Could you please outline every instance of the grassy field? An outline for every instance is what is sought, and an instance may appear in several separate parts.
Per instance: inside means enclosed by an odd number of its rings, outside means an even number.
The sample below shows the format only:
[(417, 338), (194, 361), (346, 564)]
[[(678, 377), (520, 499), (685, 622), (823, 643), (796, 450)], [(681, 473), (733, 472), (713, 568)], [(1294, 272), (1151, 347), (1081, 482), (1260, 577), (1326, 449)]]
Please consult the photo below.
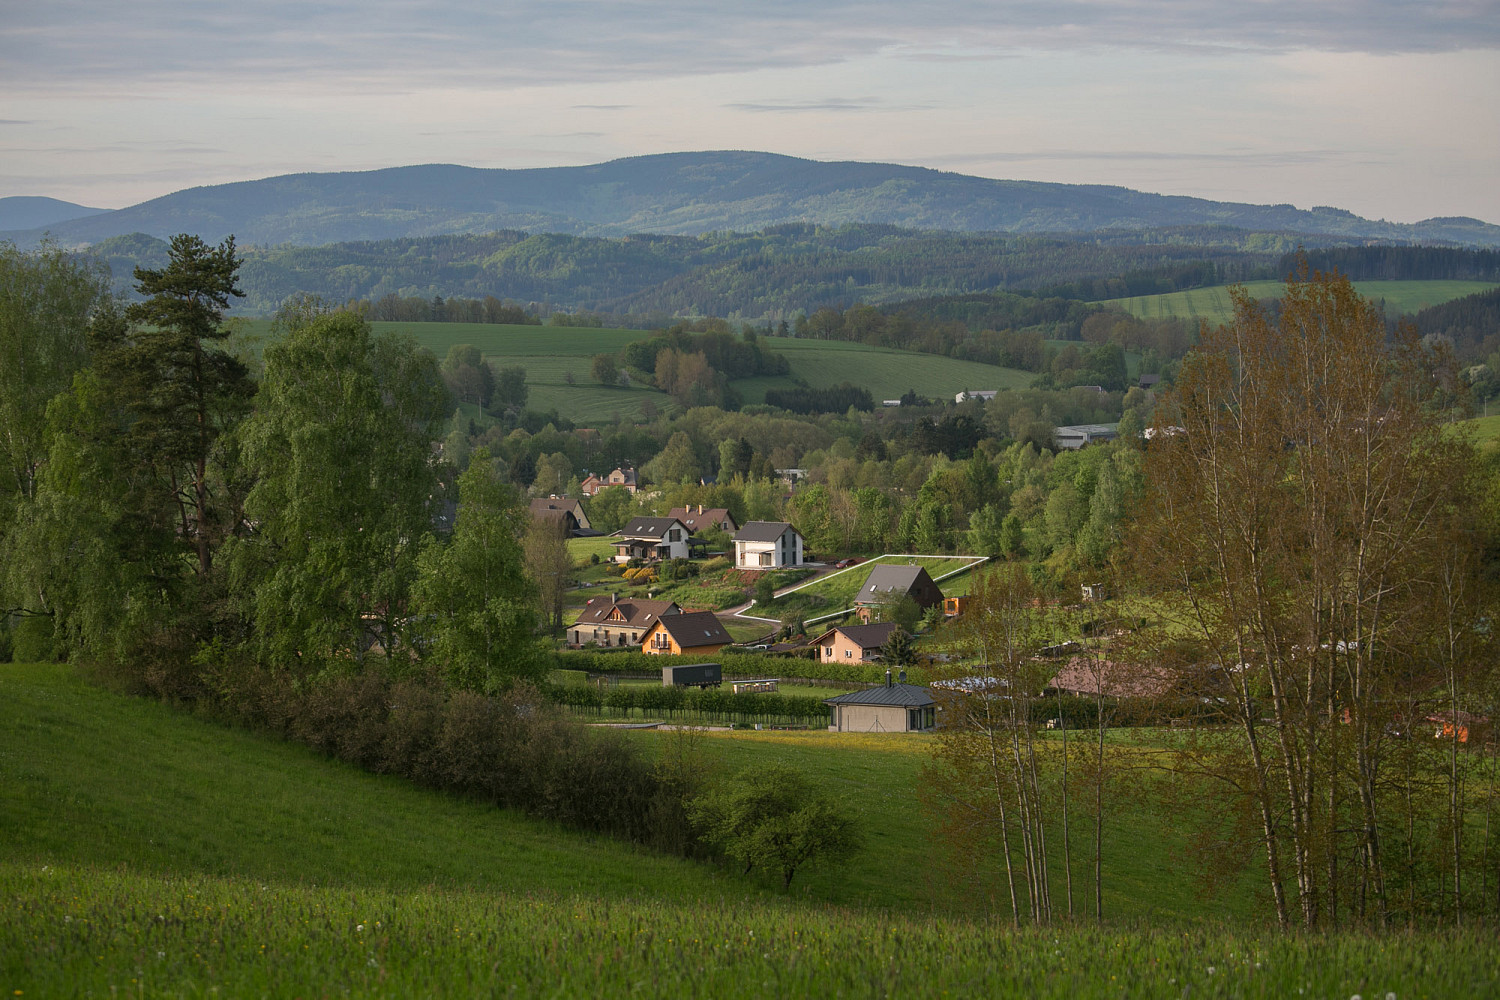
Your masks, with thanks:
[[(1022, 388), (1031, 384), (1033, 373), (937, 356), (843, 342), (771, 337), (761, 337), (759, 342), (764, 348), (786, 355), (793, 375), (818, 388), (846, 382), (868, 388), (878, 406), (884, 398), (895, 398), (912, 388), (921, 396), (950, 400), (961, 390)], [(787, 379), (745, 379), (734, 383), (748, 402), (763, 401), (764, 389), (791, 382)]]
[(1474, 418), (1451, 425), (1456, 429), (1472, 435), (1473, 442), (1482, 450), (1492, 450), (1500, 446), (1500, 414), (1491, 416)]
[[(674, 405), (670, 397), (648, 386), (604, 387), (589, 379), (590, 360), (598, 353), (615, 353), (631, 342), (651, 335), (642, 330), (561, 328), (523, 325), (376, 322), (375, 331), (407, 333), (441, 359), (454, 344), (474, 344), (495, 367), (518, 364), (526, 368), (531, 409), (556, 409), (581, 425), (612, 420), (615, 416), (640, 417), (647, 400), (662, 410)], [(747, 404), (763, 402), (766, 389), (792, 386), (796, 377), (817, 388), (847, 382), (869, 389), (875, 400), (898, 397), (909, 389), (933, 398), (951, 400), (960, 389), (1015, 388), (1030, 385), (1032, 373), (936, 356), (842, 342), (763, 337), (760, 344), (788, 357), (791, 376), (745, 378), (732, 383)], [(263, 342), (270, 332), (270, 320), (240, 320), (245, 335)]]
[[(1226, 322), (1233, 314), (1227, 286), (1215, 286), (1165, 294), (1109, 300), (1103, 304), (1116, 307), (1140, 318), (1168, 318), (1201, 319), (1216, 324)], [(1475, 281), (1365, 281), (1353, 283), (1360, 294), (1370, 300), (1384, 303), (1388, 314), (1413, 313), (1427, 307), (1496, 287), (1495, 283)], [(1279, 281), (1246, 282), (1245, 287), (1254, 298), (1277, 297), (1284, 285)]]
[[(952, 909), (969, 898), (950, 895), (914, 793), (929, 737), (749, 733), (704, 737), (698, 750), (707, 767), (727, 770), (776, 760), (805, 768), (859, 811), (868, 848), (848, 869), (800, 872), (791, 894), (709, 865), (664, 858), (332, 763), (306, 750), (87, 686), (63, 666), (0, 666), (0, 988), (8, 996), (457, 996), (506, 992), (552, 996), (999, 996), (1082, 997), (1488, 996), (1500, 988), (1500, 956), (1489, 933), (1283, 937), (1244, 917), (1253, 901), (1245, 890), (1199, 899), (1172, 858), (1174, 824), (1131, 800), (1112, 803), (1110, 821), (1118, 835), (1106, 852), (1107, 926), (1020, 929)], [(672, 734), (636, 733), (649, 752)]]
[[(778, 597), (770, 605), (754, 607), (749, 613), (775, 618), (792, 609), (812, 615), (826, 614), (852, 606), (854, 598), (868, 576), (870, 569), (877, 564), (904, 565), (913, 563), (924, 567), (934, 579), (980, 561), (977, 557), (951, 557), (887, 554), (824, 576), (796, 590)], [(969, 573), (958, 573), (939, 585), (947, 597), (967, 593)]]

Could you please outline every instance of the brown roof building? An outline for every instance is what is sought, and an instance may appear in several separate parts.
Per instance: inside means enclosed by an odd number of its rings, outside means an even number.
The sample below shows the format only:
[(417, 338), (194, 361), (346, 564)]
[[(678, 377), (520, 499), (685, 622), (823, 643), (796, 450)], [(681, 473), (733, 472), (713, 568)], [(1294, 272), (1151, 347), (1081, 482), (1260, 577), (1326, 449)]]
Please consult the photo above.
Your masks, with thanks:
[(569, 537), (577, 536), (581, 531), (588, 531), (592, 528), (579, 500), (575, 498), (556, 497), (534, 499), (530, 501), (530, 511), (533, 518), (540, 520), (560, 520)]
[(709, 611), (676, 614), (659, 618), (643, 636), (643, 652), (664, 655), (711, 655), (732, 642), (732, 638), (717, 617)]
[(819, 648), (820, 661), (824, 663), (847, 663), (868, 661), (874, 659), (889, 639), (892, 632), (900, 626), (893, 622), (836, 626), (808, 643)]
[(663, 617), (680, 615), (681, 609), (677, 602), (630, 598), (620, 599), (614, 593), (607, 598), (602, 596), (590, 600), (576, 622), (568, 631), (569, 642), (575, 645), (623, 646), (641, 644), (647, 631)]
[(696, 533), (712, 526), (716, 526), (732, 535), (737, 531), (739, 526), (727, 508), (706, 508), (701, 504), (674, 508), (666, 515), (680, 521), (691, 533)]
[(1088, 696), (1102, 695), (1111, 698), (1160, 698), (1173, 691), (1181, 677), (1179, 672), (1168, 667), (1122, 663), (1079, 656), (1074, 656), (1055, 676), (1047, 687), (1060, 693)]

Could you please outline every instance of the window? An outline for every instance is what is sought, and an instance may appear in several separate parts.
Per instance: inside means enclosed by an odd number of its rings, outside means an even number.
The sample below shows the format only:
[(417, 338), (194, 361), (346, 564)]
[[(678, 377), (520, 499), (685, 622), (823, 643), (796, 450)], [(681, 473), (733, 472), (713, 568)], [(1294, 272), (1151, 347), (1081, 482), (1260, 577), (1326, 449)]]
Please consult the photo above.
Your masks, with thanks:
[(844, 656), (847, 658), (852, 658), (852, 650), (848, 649), (844, 649)]
[(674, 542), (680, 541), (681, 535), (680, 530), (675, 528), (670, 530), (669, 535), (669, 541)]

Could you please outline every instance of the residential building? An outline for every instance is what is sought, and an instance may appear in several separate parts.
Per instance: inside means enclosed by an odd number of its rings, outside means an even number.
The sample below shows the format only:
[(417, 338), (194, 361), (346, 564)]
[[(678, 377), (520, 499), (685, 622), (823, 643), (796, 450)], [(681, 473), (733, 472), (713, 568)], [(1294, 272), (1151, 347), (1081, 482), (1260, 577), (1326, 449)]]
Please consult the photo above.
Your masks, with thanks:
[(589, 601), (575, 624), (568, 629), (568, 641), (575, 645), (623, 646), (640, 644), (645, 634), (661, 617), (680, 615), (682, 609), (675, 602), (629, 598), (621, 599), (613, 592), (608, 598), (602, 596)]
[(818, 647), (820, 663), (842, 663), (865, 662), (876, 659), (892, 633), (898, 626), (894, 621), (868, 624), (836, 626), (814, 639), (811, 644)]
[(903, 597), (910, 597), (923, 610), (941, 604), (943, 599), (941, 590), (922, 566), (881, 564), (873, 567), (854, 599), (854, 605), (862, 622), (868, 623), (886, 616), (886, 606), (893, 604)]
[(532, 519), (561, 521), (568, 537), (576, 537), (584, 533), (595, 534), (579, 500), (575, 498), (554, 497), (532, 499), (530, 503), (530, 510)]
[(739, 526), (727, 508), (705, 508), (702, 504), (673, 508), (667, 516), (677, 518), (693, 535), (711, 526), (717, 526), (731, 535), (738, 531)]
[(631, 520), (621, 531), (616, 544), (616, 562), (623, 563), (635, 558), (652, 561), (689, 557), (688, 530), (677, 518), (638, 517)]
[(750, 570), (765, 570), (798, 566), (804, 562), (804, 539), (789, 522), (752, 521), (747, 523), (734, 535), (735, 557), (735, 568)]
[(999, 390), (963, 390), (956, 394), (955, 399), (955, 403), (962, 403), (968, 400), (977, 399), (987, 401), (994, 399)]
[(642, 651), (649, 654), (672, 655), (712, 655), (733, 641), (726, 629), (711, 611), (684, 613), (660, 617), (644, 634)]
[(581, 485), (582, 490), (585, 495), (593, 496), (602, 490), (614, 486), (622, 486), (631, 494), (636, 493), (638, 488), (636, 471), (632, 468), (622, 468), (615, 469), (607, 475), (602, 477), (591, 475), (584, 479)]

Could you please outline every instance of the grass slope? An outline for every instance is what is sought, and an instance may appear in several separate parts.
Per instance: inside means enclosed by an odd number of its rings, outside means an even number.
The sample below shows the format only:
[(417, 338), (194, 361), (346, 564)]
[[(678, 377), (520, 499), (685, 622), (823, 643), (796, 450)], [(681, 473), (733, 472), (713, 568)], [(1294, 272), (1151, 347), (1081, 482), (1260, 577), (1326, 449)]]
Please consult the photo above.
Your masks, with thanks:
[[(312, 753), (87, 686), (61, 666), (0, 666), (0, 987), (7, 995), (286, 996), (461, 996), (507, 992), (552, 996), (940, 995), (1279, 997), (1294, 995), (1486, 996), (1500, 988), (1500, 954), (1486, 934), (1295, 937), (1216, 924), (1020, 930), (986, 920), (944, 917), (930, 912), (941, 876), (911, 790), (926, 749), (922, 738), (752, 734), (707, 738), (701, 753), (726, 770), (780, 759), (806, 768), (863, 812), (871, 847), (846, 874), (808, 872), (790, 898), (706, 866), (660, 858), (330, 763)], [(1163, 886), (1180, 881), (1162, 847), (1172, 825), (1122, 800), (1110, 822), (1139, 833), (1108, 858), (1109, 906), (1144, 892), (1158, 904), (1132, 912), (1237, 914), (1247, 901), (1234, 893), (1206, 905)]]
[[(1233, 314), (1227, 286), (1215, 286), (1164, 294), (1108, 300), (1103, 304), (1116, 307), (1140, 318), (1168, 318), (1200, 319), (1216, 324), (1226, 322)], [(1359, 281), (1353, 285), (1363, 297), (1379, 303), (1383, 301), (1386, 313), (1394, 315), (1414, 313), (1424, 308), (1496, 287), (1494, 283), (1478, 281)], [(1244, 286), (1254, 298), (1278, 297), (1284, 284), (1278, 281), (1247, 282)]]

